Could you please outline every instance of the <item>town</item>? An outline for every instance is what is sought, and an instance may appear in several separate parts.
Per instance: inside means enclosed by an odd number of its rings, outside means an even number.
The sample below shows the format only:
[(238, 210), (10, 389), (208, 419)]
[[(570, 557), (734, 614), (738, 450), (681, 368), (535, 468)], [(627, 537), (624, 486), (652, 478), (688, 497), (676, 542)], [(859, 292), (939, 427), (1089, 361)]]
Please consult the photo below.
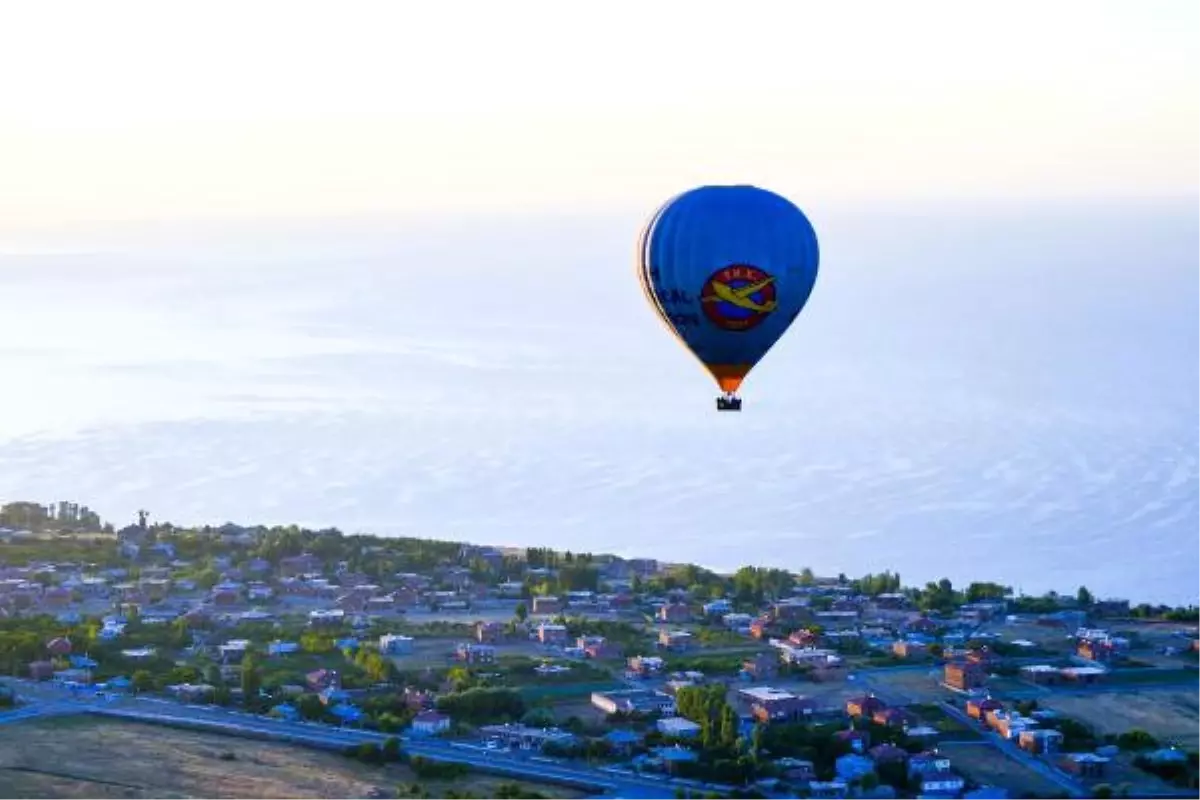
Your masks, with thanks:
[[(596, 554), (233, 524), (189, 529), (151, 520), (147, 511), (119, 530), (74, 503), (10, 502), (0, 510), (0, 735), (31, 735), (37, 726), (68, 717), (209, 733), (229, 738), (227, 770), (236, 770), (241, 744), (260, 739), (331, 752), (376, 771), (373, 796), (432, 796), (422, 782), (482, 773), (506, 781), (498, 794), (435, 796), (953, 798), (1197, 796), (1197, 609), (1160, 607), (1095, 597), (1083, 586), (1060, 595), (1024, 596), (999, 583), (902, 585), (899, 574), (816, 576), (810, 570), (746, 567), (726, 576), (692, 565)], [(404, 785), (387, 771), (400, 764), (421, 779)]]

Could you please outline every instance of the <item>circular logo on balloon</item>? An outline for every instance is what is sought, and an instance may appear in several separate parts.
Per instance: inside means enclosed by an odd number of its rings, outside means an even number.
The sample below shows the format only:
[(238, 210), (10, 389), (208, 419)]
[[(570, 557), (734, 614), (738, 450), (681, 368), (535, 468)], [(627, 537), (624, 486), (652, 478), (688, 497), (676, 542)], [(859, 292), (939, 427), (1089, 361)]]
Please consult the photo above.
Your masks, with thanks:
[(700, 294), (701, 305), (706, 316), (715, 326), (728, 331), (747, 331), (757, 326), (777, 308), (775, 278), (761, 269), (747, 265), (733, 265), (714, 272), (705, 282)]

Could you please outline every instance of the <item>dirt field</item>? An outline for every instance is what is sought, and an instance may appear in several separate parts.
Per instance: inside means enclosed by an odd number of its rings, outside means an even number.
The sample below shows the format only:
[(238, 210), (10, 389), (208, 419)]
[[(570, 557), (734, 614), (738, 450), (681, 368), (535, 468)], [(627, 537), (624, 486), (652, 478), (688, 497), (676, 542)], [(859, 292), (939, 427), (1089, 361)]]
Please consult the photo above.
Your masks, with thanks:
[(1074, 629), (1068, 630), (1063, 628), (1042, 626), (1030, 623), (1015, 623), (993, 622), (985, 627), (986, 631), (998, 634), (1003, 642), (1022, 640), (1033, 642), (1037, 648), (1027, 652), (1031, 655), (1043, 655), (1047, 658), (1067, 655), (1073, 651), (1075, 643), (1073, 639), (1068, 638), (1068, 634), (1074, 633)]
[[(228, 798), (362, 798), (379, 786), (392, 798), (398, 785), (415, 783), (415, 775), (403, 766), (373, 767), (337, 755), (282, 744), (254, 741), (131, 723), (74, 718), (0, 726), (0, 798), (174, 798), (197, 797)], [(474, 774), (453, 783), (430, 781), (422, 782), (433, 797), (443, 796), (446, 789), (468, 790), (477, 796), (492, 796), (501, 778)], [(521, 784), (550, 797), (577, 797), (582, 796), (562, 787)]]
[(1099, 734), (1119, 734), (1133, 728), (1140, 728), (1159, 738), (1180, 744), (1193, 749), (1197, 747), (1200, 721), (1197, 690), (1174, 691), (1158, 690), (1139, 693), (1098, 694), (1085, 697), (1052, 695), (1038, 700), (1040, 704), (1092, 726)]
[(1019, 797), (1025, 794), (1031, 794), (1038, 797), (1056, 797), (1062, 794), (1063, 788), (1020, 764), (988, 745), (963, 745), (946, 743), (940, 746), (941, 752), (950, 759), (954, 768), (980, 785), (995, 785), (1008, 789), (1011, 797)]
[[(866, 672), (859, 676), (858, 692), (861, 693), (868, 688), (889, 703), (902, 705), (912, 703), (927, 703), (946, 699), (953, 696), (951, 692), (940, 685), (940, 672), (937, 666), (931, 664), (928, 670), (886, 672), (888, 671)], [(934, 677), (929, 673), (936, 671), (939, 677)]]

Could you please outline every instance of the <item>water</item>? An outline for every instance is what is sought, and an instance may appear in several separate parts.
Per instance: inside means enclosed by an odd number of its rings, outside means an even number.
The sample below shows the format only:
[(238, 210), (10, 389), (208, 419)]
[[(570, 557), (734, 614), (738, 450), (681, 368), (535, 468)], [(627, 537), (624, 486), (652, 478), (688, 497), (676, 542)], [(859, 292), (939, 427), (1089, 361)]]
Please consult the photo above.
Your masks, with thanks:
[(993, 579), (1031, 592), (1087, 586), (1096, 594), (1178, 603), (1197, 601), (1198, 432), (1197, 227), (1194, 203), (1139, 208), (915, 209), (817, 214), (823, 269), (808, 310), (747, 382), (742, 415), (716, 415), (709, 380), (645, 308), (629, 262), (637, 217), (374, 222), (126, 235), (0, 255), (4, 330), (0, 340), (0, 498), (83, 501), (121, 524), (141, 506), (177, 523), (286, 523), (687, 560), (722, 569), (754, 562), (852, 575), (891, 568), (909, 581)]

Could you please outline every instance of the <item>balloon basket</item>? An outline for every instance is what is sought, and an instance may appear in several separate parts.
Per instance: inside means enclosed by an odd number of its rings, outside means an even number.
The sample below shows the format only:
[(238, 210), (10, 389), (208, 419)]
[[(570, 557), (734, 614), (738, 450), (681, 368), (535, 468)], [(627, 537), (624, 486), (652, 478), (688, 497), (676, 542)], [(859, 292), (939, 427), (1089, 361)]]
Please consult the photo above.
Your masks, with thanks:
[(717, 411), (731, 411), (740, 412), (742, 404), (742, 399), (735, 396), (723, 396), (716, 399)]

